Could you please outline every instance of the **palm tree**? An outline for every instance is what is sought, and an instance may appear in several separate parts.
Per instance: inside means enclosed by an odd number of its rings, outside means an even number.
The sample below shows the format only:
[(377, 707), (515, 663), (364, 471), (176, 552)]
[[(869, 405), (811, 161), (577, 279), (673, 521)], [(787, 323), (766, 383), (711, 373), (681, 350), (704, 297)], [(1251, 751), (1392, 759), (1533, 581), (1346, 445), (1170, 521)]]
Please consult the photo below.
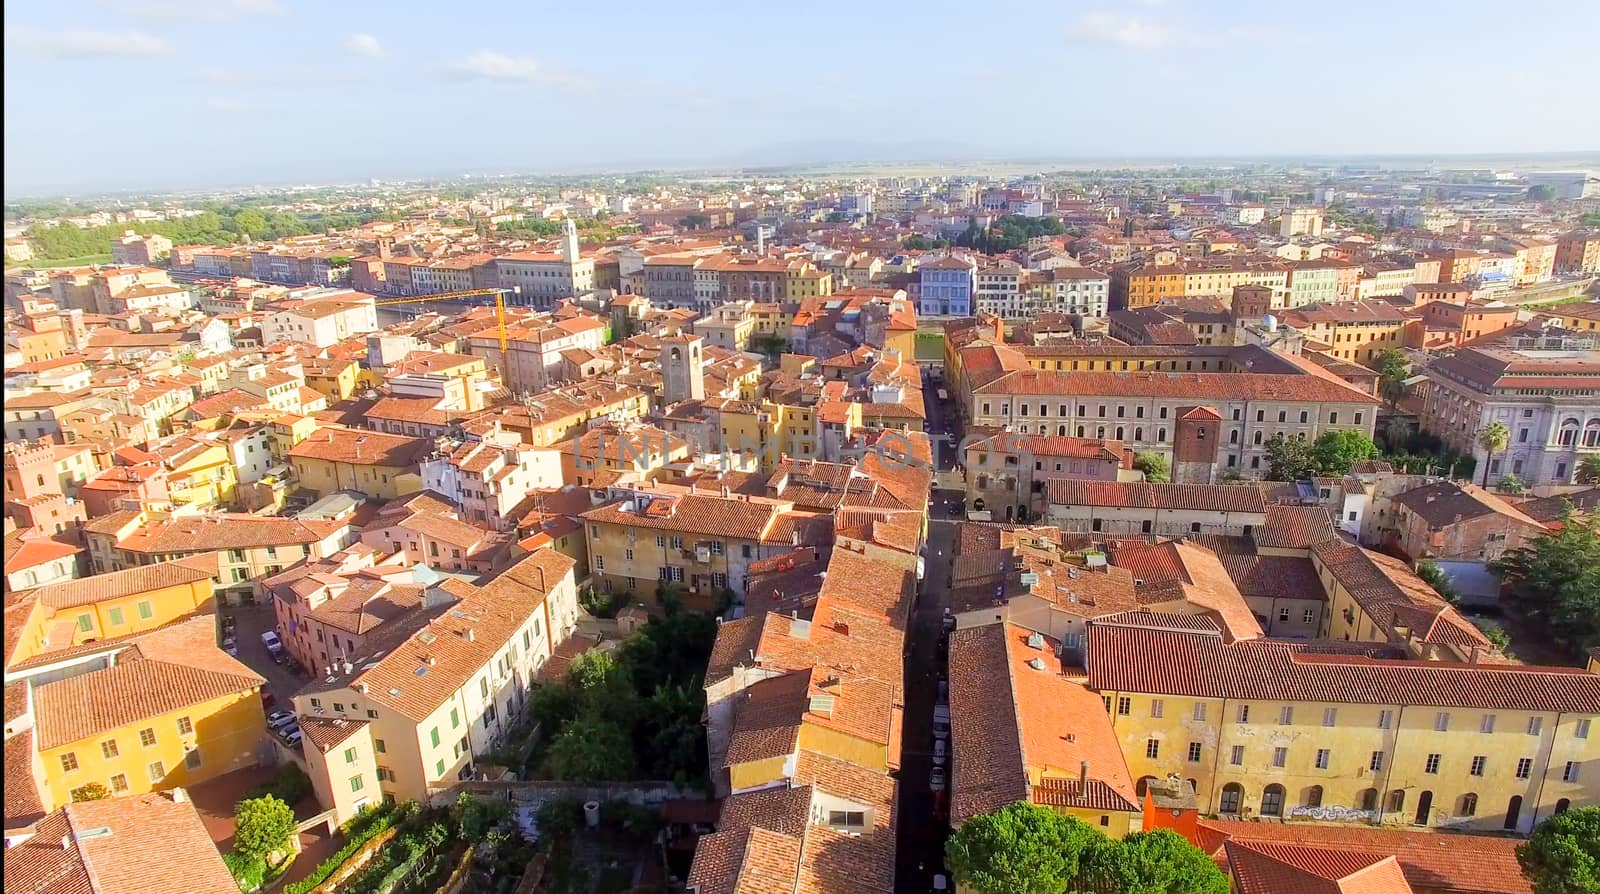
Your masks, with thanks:
[(1576, 481), (1581, 484), (1600, 484), (1600, 454), (1591, 454), (1586, 456), (1579, 462), (1576, 472)]
[(1502, 451), (1509, 445), (1510, 431), (1504, 423), (1496, 421), (1491, 423), (1480, 430), (1477, 437), (1477, 444), (1486, 450), (1483, 475), (1483, 487), (1487, 488), (1487, 481), (1489, 473), (1490, 459), (1495, 453)]

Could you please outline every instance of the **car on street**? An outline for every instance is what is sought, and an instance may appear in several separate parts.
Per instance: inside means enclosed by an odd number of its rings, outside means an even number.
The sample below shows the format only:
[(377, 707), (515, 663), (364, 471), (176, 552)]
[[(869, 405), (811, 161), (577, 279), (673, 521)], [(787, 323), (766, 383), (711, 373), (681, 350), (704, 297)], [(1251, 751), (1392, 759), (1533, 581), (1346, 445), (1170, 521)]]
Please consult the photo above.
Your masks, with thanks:
[(933, 754), (933, 763), (937, 766), (942, 766), (947, 762), (948, 754), (948, 742), (944, 739), (936, 739), (934, 743)]
[(266, 721), (268, 728), (277, 731), (280, 727), (285, 727), (292, 723), (297, 723), (296, 716), (293, 712), (283, 709), (276, 709), (266, 715)]
[(946, 788), (946, 774), (943, 767), (935, 766), (930, 773), (929, 782), (930, 791), (941, 792)]
[(271, 652), (279, 652), (283, 650), (283, 644), (275, 631), (266, 631), (260, 634), (260, 640), (265, 648)]
[(276, 732), (280, 739), (286, 744), (292, 747), (298, 744), (302, 737), (302, 732), (298, 724), (297, 720), (291, 719), (291, 722), (279, 728)]

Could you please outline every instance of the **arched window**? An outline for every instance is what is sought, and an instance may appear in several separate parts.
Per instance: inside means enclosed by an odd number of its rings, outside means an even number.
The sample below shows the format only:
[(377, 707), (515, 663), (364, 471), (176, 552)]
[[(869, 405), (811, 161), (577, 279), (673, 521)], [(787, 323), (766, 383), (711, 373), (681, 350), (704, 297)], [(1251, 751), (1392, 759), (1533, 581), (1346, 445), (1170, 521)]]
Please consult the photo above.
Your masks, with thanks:
[(1556, 804), (1554, 810), (1554, 814), (1561, 814), (1567, 811), (1570, 807), (1571, 803), (1570, 799), (1562, 798)]
[(1136, 427), (1134, 431), (1134, 442), (1143, 442), (1144, 439), (1142, 427)]
[(1157, 777), (1153, 776), (1144, 776), (1139, 779), (1136, 784), (1136, 794), (1142, 799), (1145, 795), (1151, 782), (1157, 781)]
[(1085, 427), (1081, 425), (1077, 427), (1077, 437), (1081, 438), (1085, 436)]
[(1428, 826), (1431, 812), (1431, 803), (1433, 796), (1432, 790), (1424, 790), (1420, 796), (1413, 824), (1420, 826)]
[(1243, 787), (1237, 783), (1229, 783), (1222, 788), (1219, 806), (1219, 813), (1237, 815), (1240, 811), (1243, 795)]
[(1374, 788), (1363, 789), (1357, 800), (1357, 808), (1366, 811), (1376, 811), (1378, 800), (1378, 791)]
[(1600, 447), (1600, 419), (1591, 419), (1585, 424), (1582, 441), (1584, 447)]
[(1390, 813), (1397, 813), (1403, 811), (1405, 804), (1405, 791), (1397, 789), (1389, 793), (1386, 811)]
[(1106, 429), (1103, 425), (1096, 428), (1096, 439), (1104, 440), (1106, 436)]
[(1476, 815), (1478, 801), (1478, 797), (1476, 793), (1468, 793), (1461, 796), (1456, 811), (1456, 815), (1462, 817), (1472, 817)]
[(1510, 797), (1503, 826), (1507, 830), (1514, 830), (1518, 827), (1523, 799), (1520, 795)]
[(1318, 785), (1314, 785), (1305, 789), (1302, 796), (1302, 802), (1303, 806), (1313, 808), (1322, 806), (1323, 797), (1324, 791), (1322, 786)]
[(1281, 817), (1284, 809), (1285, 790), (1283, 786), (1275, 783), (1267, 786), (1263, 792), (1261, 807), (1261, 816)]
[(1064, 437), (1068, 435), (1068, 429), (1066, 425), (1062, 424), (1057, 426), (1057, 435)]
[(1575, 418), (1568, 418), (1562, 422), (1560, 428), (1558, 436), (1558, 443), (1562, 446), (1572, 446), (1576, 444), (1578, 435), (1579, 421)]

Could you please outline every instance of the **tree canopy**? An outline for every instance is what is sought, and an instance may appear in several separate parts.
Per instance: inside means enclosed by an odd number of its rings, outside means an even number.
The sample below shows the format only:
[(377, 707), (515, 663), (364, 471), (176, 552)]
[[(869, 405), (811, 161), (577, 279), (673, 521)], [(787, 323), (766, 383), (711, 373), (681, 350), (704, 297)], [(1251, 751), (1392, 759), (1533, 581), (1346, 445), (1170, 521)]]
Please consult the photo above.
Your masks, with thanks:
[[(1504, 450), (1510, 442), (1510, 430), (1503, 422), (1495, 421), (1486, 426), (1478, 432), (1476, 439), (1479, 446), (1483, 447), (1488, 455), (1487, 459), (1492, 460), (1493, 454)], [(1491, 460), (1484, 463), (1482, 486), (1487, 487), (1490, 469), (1493, 464)]]
[(569, 724), (551, 743), (549, 756), (551, 771), (559, 780), (606, 781), (628, 779), (634, 770), (633, 749), (627, 733), (617, 722), (594, 714), (584, 714)]
[(1546, 629), (1552, 639), (1577, 659), (1588, 646), (1600, 643), (1600, 536), (1592, 519), (1579, 517), (1570, 511), (1564, 516), (1562, 529), (1542, 536), (1529, 545), (1508, 552), (1489, 567), (1503, 578), (1503, 594), (1520, 615)]
[(1164, 483), (1170, 481), (1170, 466), (1164, 455), (1152, 452), (1138, 453), (1133, 462), (1133, 467), (1144, 474), (1147, 481), (1154, 483)]
[(268, 796), (240, 801), (236, 808), (235, 850), (244, 856), (264, 860), (270, 855), (287, 849), (296, 824), (292, 808), (278, 797)]
[(1118, 894), (1228, 894), (1229, 881), (1208, 855), (1176, 833), (1164, 828), (1148, 832), (1133, 832), (1121, 840), (1099, 838), (1082, 858), (1083, 881), (1094, 890), (1114, 892)]
[(1553, 816), (1538, 826), (1528, 841), (1518, 846), (1517, 857), (1524, 875), (1531, 884), (1535, 894), (1592, 894), (1600, 890), (1600, 807), (1591, 806), (1574, 809)]
[(1266, 448), (1268, 462), (1267, 479), (1283, 481), (1297, 480), (1320, 475), (1342, 475), (1348, 472), (1354, 463), (1376, 456), (1378, 451), (1372, 440), (1359, 432), (1345, 430), (1327, 431), (1312, 443), (1278, 433), (1268, 440)]
[(1101, 835), (1086, 823), (1020, 800), (996, 811), (967, 819), (946, 841), (946, 862), (958, 882), (985, 894), (1060, 894), (1078, 877), (1081, 856)]
[(956, 244), (992, 254), (1002, 253), (1025, 246), (1030, 238), (1049, 235), (1062, 235), (1066, 230), (1059, 219), (1052, 217), (1027, 217), (1020, 215), (1008, 215), (999, 219), (987, 229), (971, 226), (957, 238)]

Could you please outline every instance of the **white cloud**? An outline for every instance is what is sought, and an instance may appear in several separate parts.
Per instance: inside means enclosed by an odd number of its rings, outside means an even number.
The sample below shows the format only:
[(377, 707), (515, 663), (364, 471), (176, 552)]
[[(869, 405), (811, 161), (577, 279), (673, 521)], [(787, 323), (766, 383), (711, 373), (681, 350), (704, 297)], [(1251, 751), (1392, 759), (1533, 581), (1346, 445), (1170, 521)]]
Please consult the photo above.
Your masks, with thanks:
[(1110, 13), (1090, 13), (1080, 17), (1069, 32), (1080, 41), (1105, 44), (1134, 49), (1155, 49), (1171, 45), (1179, 41), (1180, 34), (1160, 24), (1138, 16), (1129, 16)]
[(145, 57), (165, 55), (173, 52), (173, 46), (165, 39), (138, 31), (110, 32), (73, 30), (65, 31), (44, 31), (26, 28), (6, 28), (5, 43), (19, 52), (61, 58), (84, 57)]
[(378, 39), (371, 34), (358, 33), (350, 36), (344, 44), (345, 48), (356, 55), (372, 58), (382, 56), (383, 49)]
[(137, 18), (164, 20), (183, 19), (202, 19), (219, 20), (254, 15), (278, 15), (287, 11), (280, 0), (101, 0), (101, 6)]
[(522, 82), (550, 81), (551, 77), (532, 57), (520, 56), (515, 57), (488, 50), (481, 50), (461, 60), (444, 66), (443, 73), (459, 78)]

